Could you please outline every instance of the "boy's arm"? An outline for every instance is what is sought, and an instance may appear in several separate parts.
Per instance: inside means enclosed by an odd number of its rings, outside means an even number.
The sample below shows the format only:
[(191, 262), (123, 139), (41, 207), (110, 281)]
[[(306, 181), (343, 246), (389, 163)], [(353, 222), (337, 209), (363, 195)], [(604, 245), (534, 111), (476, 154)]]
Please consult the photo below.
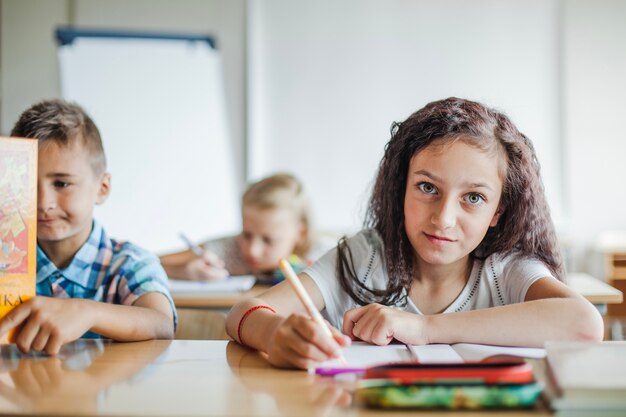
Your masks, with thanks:
[(174, 334), (173, 315), (168, 299), (161, 293), (148, 293), (139, 297), (132, 306), (118, 305), (83, 299), (54, 298), (41, 296), (30, 299), (10, 311), (0, 322), (0, 337), (15, 328), (14, 341), (23, 353), (32, 350), (56, 354), (64, 344), (77, 339), (89, 330), (119, 341), (135, 341), (159, 338), (172, 339)]
[(154, 339), (172, 339), (174, 335), (174, 328), (172, 308), (166, 296), (157, 292), (150, 292), (139, 297), (131, 306), (119, 305), (97, 302), (92, 302), (93, 315), (93, 324), (90, 330), (103, 336), (118, 341), (134, 341)]

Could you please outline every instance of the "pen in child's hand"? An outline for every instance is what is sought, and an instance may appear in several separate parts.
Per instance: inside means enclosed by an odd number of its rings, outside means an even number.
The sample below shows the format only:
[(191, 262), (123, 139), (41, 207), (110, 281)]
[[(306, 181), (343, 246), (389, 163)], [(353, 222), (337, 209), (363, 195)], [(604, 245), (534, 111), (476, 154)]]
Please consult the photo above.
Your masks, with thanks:
[(203, 248), (196, 244), (188, 238), (182, 231), (179, 235), (180, 237), (191, 251), (200, 258), (204, 259), (209, 266), (218, 268), (222, 269), (224, 266), (223, 261), (211, 252), (206, 252)]
[[(279, 264), (280, 268), (285, 276), (287, 280), (292, 287), (311, 318), (320, 326), (329, 338), (333, 339), (332, 332), (324, 321), (320, 313), (315, 306), (307, 292), (290, 265), (285, 259), (280, 259)], [(342, 364), (347, 365), (345, 358), (340, 354), (338, 358)]]
[(203, 257), (204, 253), (204, 250), (199, 246), (190, 240), (185, 234), (181, 232), (179, 235), (180, 237), (192, 252), (199, 257)]

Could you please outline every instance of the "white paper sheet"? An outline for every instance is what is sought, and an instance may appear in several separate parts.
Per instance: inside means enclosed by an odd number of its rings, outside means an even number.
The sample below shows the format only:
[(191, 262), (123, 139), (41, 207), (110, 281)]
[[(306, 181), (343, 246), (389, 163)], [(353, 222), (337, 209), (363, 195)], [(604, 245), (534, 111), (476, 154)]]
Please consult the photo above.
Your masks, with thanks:
[(246, 291), (250, 289), (254, 285), (255, 277), (251, 275), (244, 275), (240, 276), (233, 276), (221, 281), (209, 282), (203, 282), (169, 279), (169, 286), (172, 295), (181, 296), (192, 296), (212, 294), (236, 293)]

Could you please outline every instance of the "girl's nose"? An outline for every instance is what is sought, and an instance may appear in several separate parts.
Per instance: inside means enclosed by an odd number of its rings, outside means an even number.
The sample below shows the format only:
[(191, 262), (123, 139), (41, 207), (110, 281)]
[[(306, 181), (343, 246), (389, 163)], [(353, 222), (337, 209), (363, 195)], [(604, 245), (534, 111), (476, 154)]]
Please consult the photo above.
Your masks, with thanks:
[(446, 229), (454, 227), (456, 224), (456, 206), (455, 202), (451, 199), (442, 199), (435, 209), (435, 210), (431, 218), (431, 222), (441, 229)]

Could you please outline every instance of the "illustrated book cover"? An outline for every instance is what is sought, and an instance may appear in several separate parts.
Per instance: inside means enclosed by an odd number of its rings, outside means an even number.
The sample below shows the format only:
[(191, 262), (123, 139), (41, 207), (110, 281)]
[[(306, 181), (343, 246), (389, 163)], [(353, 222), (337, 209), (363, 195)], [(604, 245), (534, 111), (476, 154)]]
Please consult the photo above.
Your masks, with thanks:
[[(37, 179), (37, 141), (32, 139), (0, 137), (0, 319), (6, 315), (11, 309), (35, 295), (36, 287), (36, 255), (37, 193), (36, 185)], [(0, 338), (0, 343), (8, 343), (11, 335)]]

